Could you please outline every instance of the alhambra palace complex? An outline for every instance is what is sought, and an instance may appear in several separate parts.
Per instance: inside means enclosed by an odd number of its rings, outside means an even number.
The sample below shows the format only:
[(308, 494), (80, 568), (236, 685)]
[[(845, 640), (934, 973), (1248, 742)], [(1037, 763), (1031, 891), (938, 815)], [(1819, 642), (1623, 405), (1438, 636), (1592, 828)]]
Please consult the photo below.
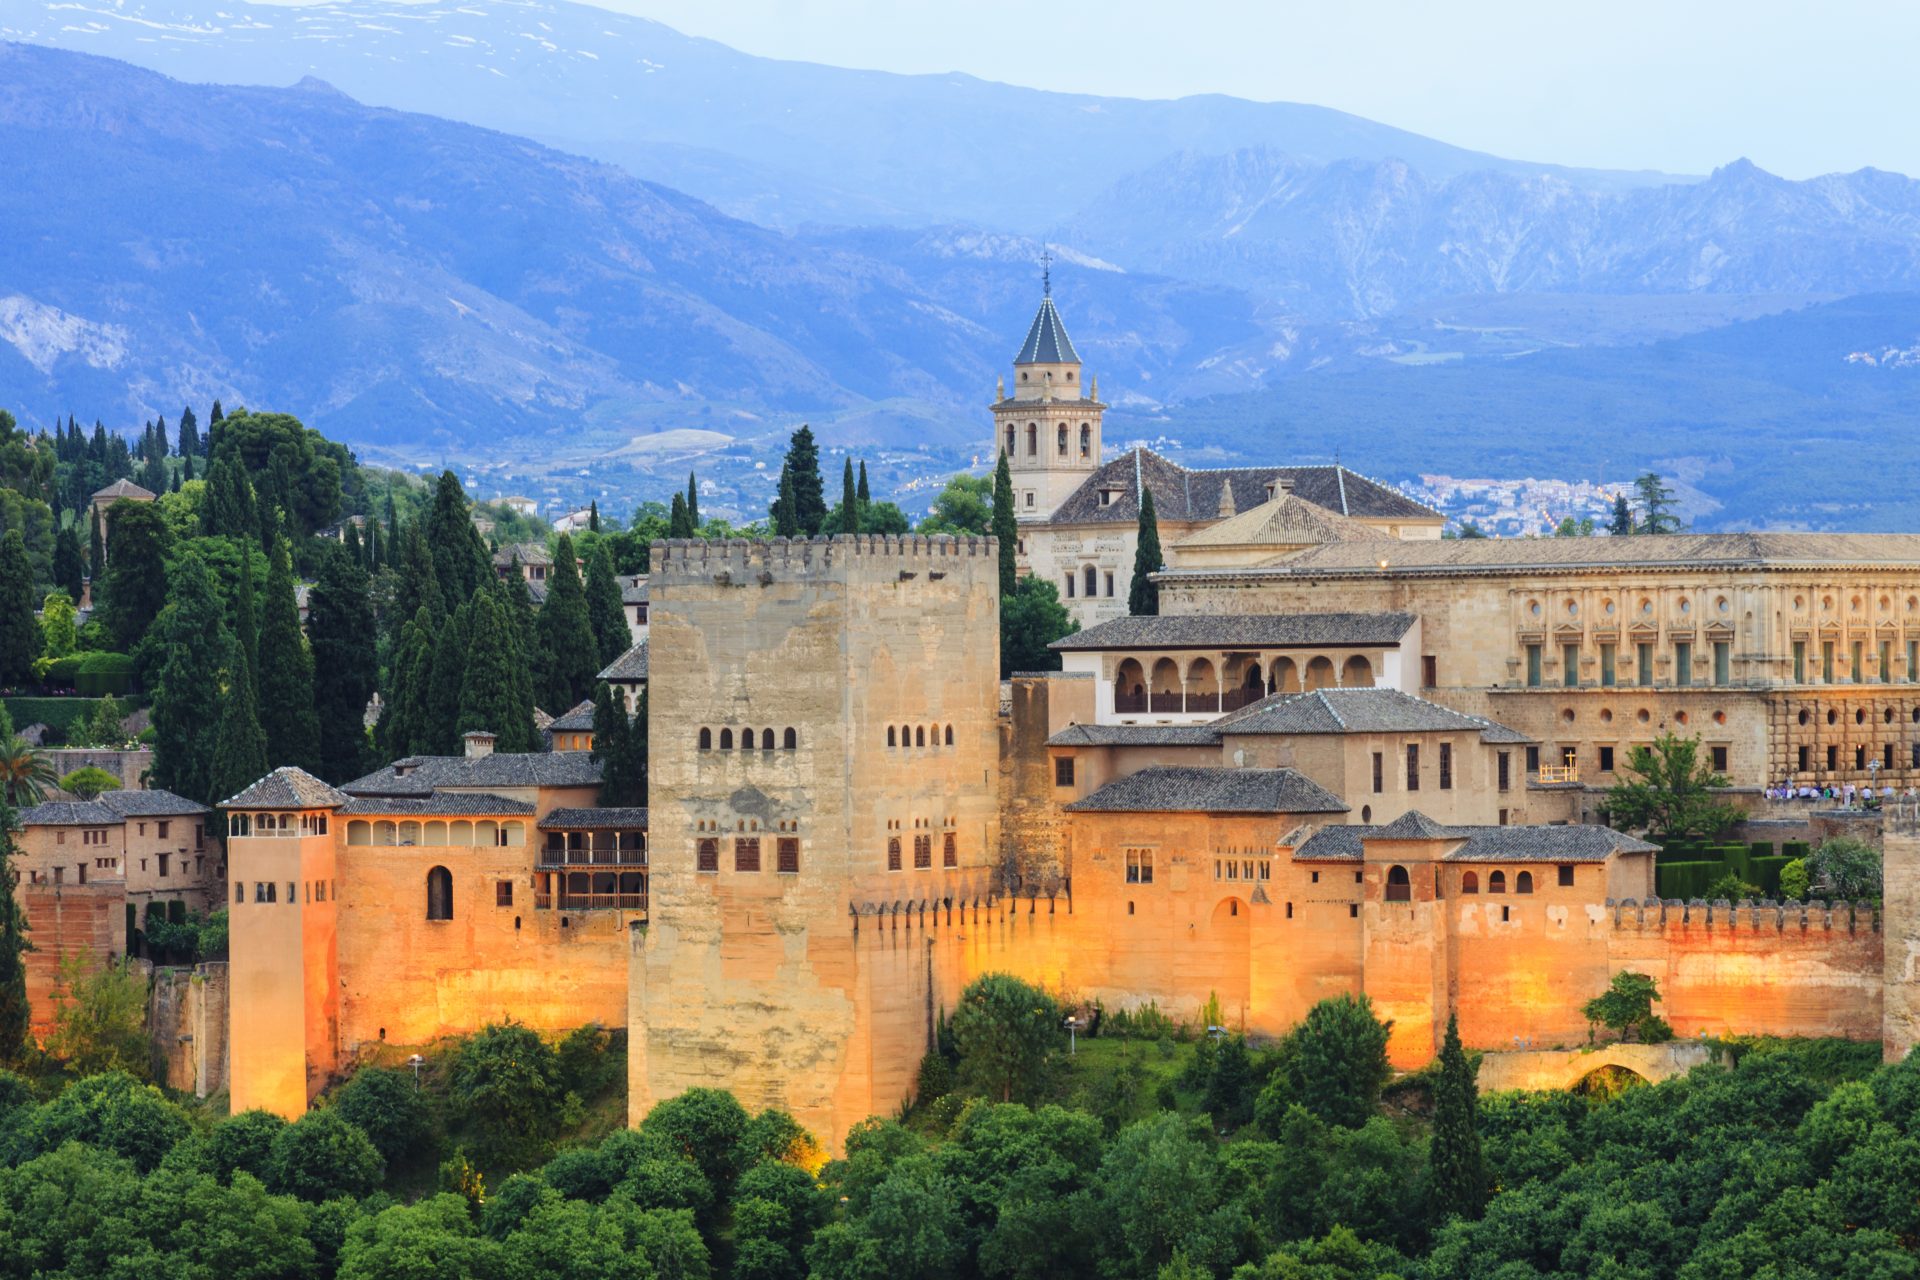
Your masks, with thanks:
[[(1056, 582), (1083, 629), (1058, 644), (1064, 670), (999, 679), (997, 545), (990, 539), (857, 536), (801, 541), (654, 544), (645, 637), (611, 674), (650, 693), (650, 807), (599, 809), (588, 720), (557, 722), (552, 752), (507, 756), (472, 734), (465, 757), (406, 759), (338, 788), (280, 769), (228, 801), (225, 867), (206, 854), (205, 812), (160, 813), (122, 796), (29, 821), (21, 869), (36, 937), (64, 912), (93, 937), (71, 866), (110, 854), (148, 877), (183, 876), (230, 907), (231, 1104), (293, 1114), (370, 1045), (419, 1046), (508, 1016), (553, 1031), (596, 1021), (628, 1028), (631, 1114), (697, 1084), (732, 1088), (749, 1107), (782, 1106), (831, 1141), (907, 1096), (941, 1010), (979, 973), (1006, 970), (1111, 1009), (1148, 1002), (1190, 1020), (1214, 997), (1235, 1029), (1277, 1035), (1327, 995), (1364, 991), (1393, 1025), (1390, 1056), (1407, 1069), (1429, 1061), (1451, 1012), (1470, 1047), (1577, 1046), (1588, 1036), (1579, 1008), (1623, 968), (1654, 975), (1674, 1030), (1877, 1038), (1901, 1055), (1920, 1031), (1920, 834), (1887, 821), (1885, 907), (1678, 904), (1654, 897), (1654, 846), (1594, 824), (1627, 751), (1667, 730), (1697, 736), (1739, 789), (1780, 781), (1920, 783), (1920, 536), (1757, 534), (1488, 541), (1440, 539), (1440, 515), (1343, 466), (1188, 470), (1142, 447), (1106, 454), (1098, 395), (1049, 296), (992, 407), (996, 448), (1011, 457), (1023, 569)], [(1151, 490), (1167, 561), (1157, 618), (1124, 616), (1140, 502)]]

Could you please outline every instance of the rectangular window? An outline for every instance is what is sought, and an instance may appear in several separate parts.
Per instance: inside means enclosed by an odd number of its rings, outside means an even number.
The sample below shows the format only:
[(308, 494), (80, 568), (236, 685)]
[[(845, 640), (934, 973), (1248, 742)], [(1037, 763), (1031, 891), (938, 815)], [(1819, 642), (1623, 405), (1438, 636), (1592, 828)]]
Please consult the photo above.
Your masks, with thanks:
[(1821, 641), (1822, 682), (1830, 684), (1835, 682), (1834, 641)]
[(901, 842), (899, 837), (890, 837), (887, 844), (887, 870), (891, 872), (901, 871), (903, 867)]
[(760, 868), (760, 842), (758, 838), (750, 837), (741, 837), (734, 840), (735, 868), (737, 872), (758, 872)]
[(56, 831), (56, 845), (63, 845), (65, 842), (65, 837), (66, 833), (64, 830)]
[(1863, 682), (1864, 676), (1863, 651), (1863, 642), (1857, 640), (1851, 643), (1849, 654), (1849, 681), (1853, 683)]
[(1115, 592), (1114, 583), (1114, 573), (1107, 570), (1104, 574), (1104, 593), (1106, 597), (1110, 598), (1114, 597)]
[(944, 834), (943, 841), (943, 867), (950, 868), (957, 867), (957, 834), (950, 831)]
[(1153, 884), (1153, 852), (1149, 849), (1130, 848), (1126, 852), (1125, 877), (1128, 884)]
[(1504, 792), (1510, 790), (1510, 753), (1504, 751), (1497, 753), (1497, 786), (1499, 791)]
[(166, 878), (169, 873), (170, 855), (163, 853), (158, 855), (158, 860), (159, 864), (158, 873), (161, 878)]
[(1908, 682), (1920, 682), (1920, 640), (1908, 640), (1907, 645), (1907, 663), (1906, 678)]
[(1894, 762), (1894, 749), (1893, 744), (1889, 743), (1883, 746), (1882, 768), (1892, 769)]
[(1838, 769), (1838, 747), (1830, 744), (1826, 750), (1826, 769), (1830, 772)]
[(1528, 687), (1539, 687), (1542, 682), (1542, 645), (1529, 643), (1526, 647), (1526, 658), (1527, 666), (1526, 683)]
[(1716, 745), (1711, 747), (1712, 768), (1717, 772), (1724, 773), (1728, 767), (1729, 748), (1724, 745)]
[(1055, 757), (1054, 766), (1054, 782), (1056, 786), (1072, 786), (1074, 782), (1074, 758), (1070, 756)]
[(1072, 599), (1075, 595), (1076, 579), (1077, 575), (1070, 570), (1065, 577), (1066, 588), (1065, 591), (1065, 598)]
[(1878, 678), (1881, 683), (1891, 683), (1891, 645), (1883, 641), (1879, 645)]
[(1503, 826), (1508, 825), (1509, 819), (1509, 810), (1505, 808), (1498, 809), (1498, 825)]
[(776, 841), (777, 872), (785, 874), (798, 874), (800, 867), (800, 841), (794, 837), (781, 837)]
[(696, 870), (700, 872), (717, 872), (719, 862), (718, 839), (700, 839), (696, 846)]
[(498, 880), (496, 884), (496, 907), (512, 907), (514, 896), (513, 891), (514, 887), (511, 880)]
[(1290, 901), (1286, 903), (1286, 908), (1285, 915), (1287, 919), (1293, 919), (1293, 905)]
[[(1912, 745), (1912, 753), (1911, 768), (1920, 769), (1920, 741)], [(1802, 760), (1802, 769), (1805, 767), (1804, 761), (1806, 748), (1801, 747)]]
[(1537, 773), (1540, 763), (1539, 748), (1536, 744), (1525, 749), (1526, 769), (1527, 773)]
[(1731, 644), (1727, 641), (1714, 641), (1713, 648), (1714, 684), (1719, 685), (1731, 684), (1730, 660), (1731, 654)]
[(1406, 744), (1406, 790), (1410, 792), (1419, 791), (1419, 749), (1418, 744)]
[(1675, 684), (1683, 688), (1693, 685), (1692, 654), (1692, 644), (1688, 642), (1675, 642)]
[(1795, 683), (1806, 683), (1806, 642), (1802, 640), (1795, 640), (1792, 647), (1793, 661), (1793, 678)]
[[(1810, 750), (1808, 746), (1802, 745), (1797, 748), (1797, 771), (1804, 773), (1810, 769)], [(1920, 744), (1916, 744), (1915, 751), (1915, 764), (1920, 767)]]
[(1603, 643), (1600, 647), (1600, 679), (1602, 687), (1615, 687), (1617, 678), (1616, 663), (1616, 654), (1617, 646), (1611, 643)]
[(1598, 768), (1602, 773), (1613, 772), (1615, 767), (1615, 760), (1614, 756), (1615, 748), (1611, 746), (1600, 746), (1598, 750)]
[(1384, 791), (1383, 778), (1383, 752), (1372, 752), (1372, 789), (1375, 794), (1380, 794)]
[(1443, 742), (1439, 746), (1439, 786), (1441, 790), (1452, 790), (1452, 744)]
[(1358, 904), (1349, 904), (1349, 913), (1350, 919), (1357, 919), (1359, 914), (1359, 909)]
[(1651, 687), (1654, 682), (1653, 646), (1649, 643), (1638, 643), (1636, 647), (1636, 659), (1637, 663), (1636, 682), (1640, 687)]
[(1564, 644), (1562, 648), (1562, 683), (1564, 687), (1577, 687), (1579, 680), (1579, 646), (1575, 644)]
[(1422, 681), (1424, 686), (1430, 688), (1438, 688), (1437, 656), (1429, 654), (1422, 657)]
[(932, 865), (931, 840), (931, 834), (918, 834), (914, 837), (913, 854), (913, 862), (915, 869), (930, 869)]
[(161, 839), (169, 838), (170, 826), (170, 822), (164, 821), (160, 821), (156, 823), (157, 837)]

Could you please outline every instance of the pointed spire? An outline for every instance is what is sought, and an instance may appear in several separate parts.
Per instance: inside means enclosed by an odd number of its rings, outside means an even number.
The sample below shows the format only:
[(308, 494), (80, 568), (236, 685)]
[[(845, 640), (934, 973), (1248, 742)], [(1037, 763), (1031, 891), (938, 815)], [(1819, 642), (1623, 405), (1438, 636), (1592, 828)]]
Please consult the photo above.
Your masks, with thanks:
[(1050, 297), (1050, 266), (1051, 260), (1050, 248), (1043, 244), (1043, 251), (1041, 257), (1043, 268), (1043, 297)]

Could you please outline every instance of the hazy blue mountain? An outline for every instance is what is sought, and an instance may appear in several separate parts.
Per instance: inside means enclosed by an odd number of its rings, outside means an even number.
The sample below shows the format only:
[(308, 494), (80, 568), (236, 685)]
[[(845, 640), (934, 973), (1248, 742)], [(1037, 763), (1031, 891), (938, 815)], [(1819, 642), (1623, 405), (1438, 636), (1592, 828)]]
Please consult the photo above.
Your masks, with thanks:
[[(0, 401), (35, 421), (68, 412), (134, 419), (219, 397), (290, 410), (345, 438), (430, 457), (441, 451), (541, 453), (555, 440), (583, 446), (659, 427), (753, 424), (774, 415), (854, 416), (866, 437), (967, 441), (1037, 302), (1039, 245), (1003, 237), (916, 237), (888, 261), (857, 238), (798, 240), (727, 217), (684, 194), (510, 136), (425, 116), (366, 107), (314, 80), (292, 90), (190, 86), (113, 60), (0, 43), (0, 152), (9, 158), (0, 214)], [(1087, 284), (1075, 331), (1124, 385), (1257, 333), (1250, 303), (1229, 291), (1062, 264), (1063, 293)], [(944, 252), (948, 270), (922, 279), (926, 256)]]
[(80, 10), (62, 0), (15, 0), (0, 17), (0, 36), (112, 56), (192, 81), (284, 85), (315, 75), (364, 102), (480, 123), (614, 163), (764, 225), (972, 223), (1034, 235), (1069, 217), (1124, 176), (1180, 151), (1218, 154), (1248, 147), (1274, 147), (1310, 163), (1397, 158), (1436, 178), (1483, 170), (1526, 176), (1556, 174), (1582, 187), (1610, 188), (1658, 179), (1658, 175), (1575, 170), (1498, 159), (1326, 108), (1210, 95), (1155, 101), (1043, 92), (953, 75), (902, 76), (754, 57), (652, 22), (562, 0), (351, 0), (295, 5), (234, 1), (217, 7), (185, 0), (127, 0)]
[(1844, 294), (1920, 287), (1920, 182), (1874, 169), (1795, 182), (1767, 174), (1745, 160), (1724, 167), (1702, 182), (1606, 191), (1576, 185), (1559, 176), (1489, 171), (1437, 176), (1399, 159), (1316, 162), (1265, 148), (1220, 155), (1181, 153), (1120, 182), (1057, 233), (1068, 244), (1131, 269), (1232, 285), (1270, 296), (1301, 317), (1376, 317), (1444, 296), (1552, 292), (1603, 294)]

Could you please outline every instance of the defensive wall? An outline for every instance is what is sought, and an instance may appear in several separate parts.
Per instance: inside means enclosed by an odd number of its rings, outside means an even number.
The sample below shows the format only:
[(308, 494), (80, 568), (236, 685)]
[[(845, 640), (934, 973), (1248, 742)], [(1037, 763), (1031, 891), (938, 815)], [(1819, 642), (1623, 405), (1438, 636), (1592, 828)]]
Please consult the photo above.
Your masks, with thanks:
[(171, 1087), (203, 1098), (228, 1086), (227, 1060), (229, 1020), (227, 962), (204, 962), (191, 968), (173, 967), (155, 969), (143, 960), (141, 969), (151, 976), (146, 1022), (153, 1051), (153, 1077)]
[(62, 966), (72, 959), (79, 959), (88, 972), (124, 953), (126, 882), (118, 878), (77, 885), (48, 882), (20, 884), (16, 892), (29, 925), (27, 937), (33, 948), (25, 957), (31, 1032), (42, 1039), (51, 1032), (63, 985)]

